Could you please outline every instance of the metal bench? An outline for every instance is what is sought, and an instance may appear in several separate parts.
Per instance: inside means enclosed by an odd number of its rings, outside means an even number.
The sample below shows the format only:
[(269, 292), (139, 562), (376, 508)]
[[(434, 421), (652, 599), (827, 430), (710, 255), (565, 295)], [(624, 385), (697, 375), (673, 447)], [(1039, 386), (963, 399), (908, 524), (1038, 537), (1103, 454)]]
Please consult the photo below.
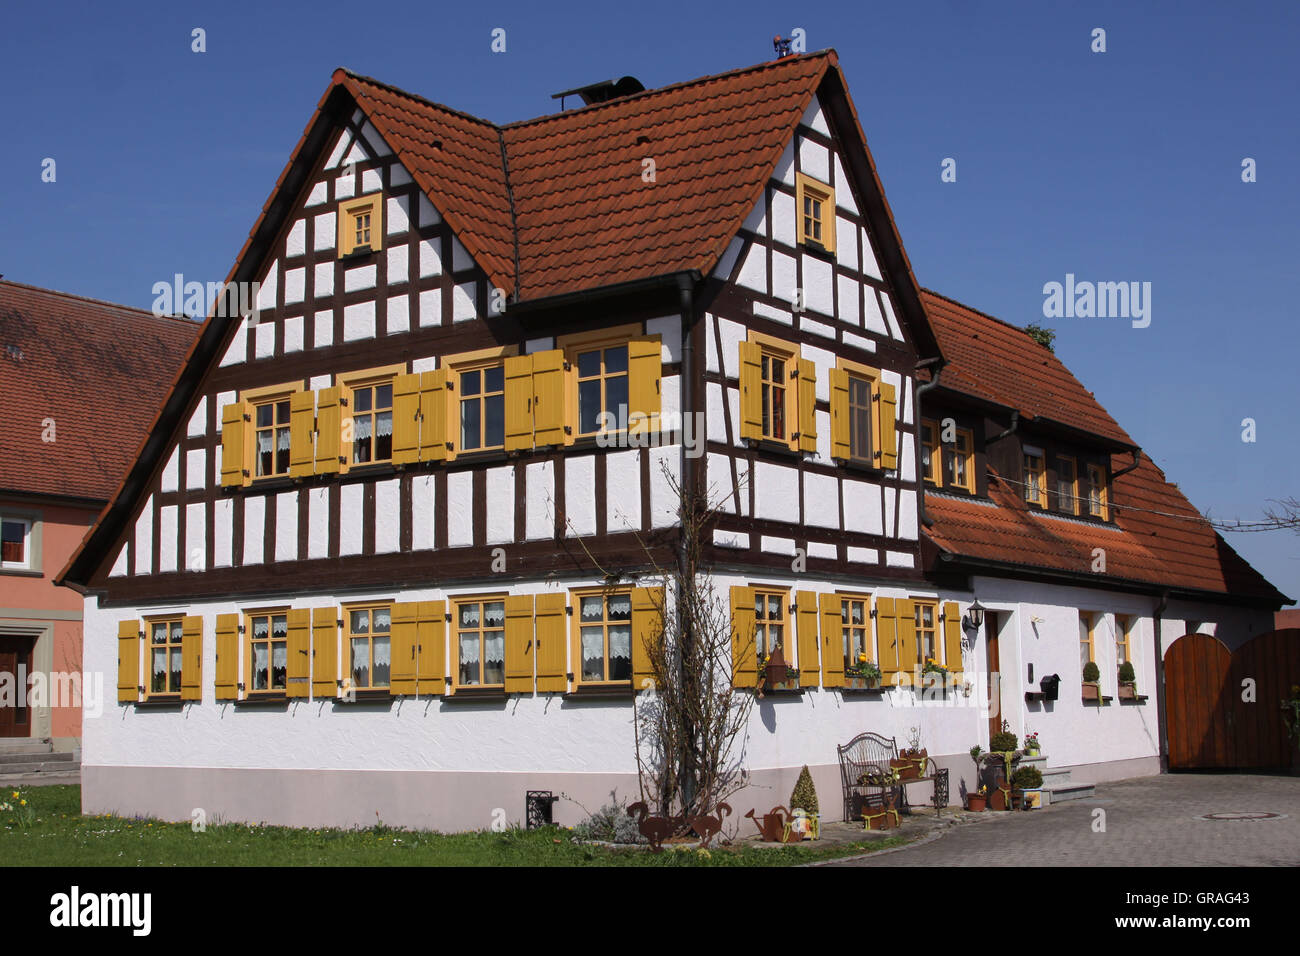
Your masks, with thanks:
[(837, 747), (842, 780), (845, 821), (861, 820), (861, 811), (869, 805), (879, 806), (885, 791), (894, 791), (900, 810), (907, 811), (907, 785), (929, 781), (933, 785), (932, 804), (939, 813), (947, 805), (949, 793), (949, 773), (947, 768), (935, 768), (927, 757), (927, 767), (932, 771), (915, 778), (891, 780), (891, 761), (900, 758), (896, 740), (872, 733), (862, 733), (845, 745)]

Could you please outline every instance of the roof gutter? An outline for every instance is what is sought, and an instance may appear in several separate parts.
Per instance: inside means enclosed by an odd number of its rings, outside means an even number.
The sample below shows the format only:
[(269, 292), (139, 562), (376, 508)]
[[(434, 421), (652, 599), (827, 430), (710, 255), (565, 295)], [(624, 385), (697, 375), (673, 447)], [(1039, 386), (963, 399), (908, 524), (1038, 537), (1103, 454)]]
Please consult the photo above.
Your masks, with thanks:
[[(941, 372), (946, 363), (942, 356), (935, 356), (919, 361), (913, 370), (918, 372), (925, 368), (931, 368), (931, 376), (929, 380), (916, 388), (914, 396), (915, 407), (914, 414), (914, 420), (919, 431), (921, 419), (922, 397), (928, 391), (938, 386)], [(918, 495), (919, 519), (924, 527), (933, 527), (933, 519), (926, 510), (924, 482), (922, 478), (920, 491)]]
[(509, 306), (511, 312), (526, 314), (532, 312), (581, 305), (620, 296), (633, 295), (656, 291), (677, 290), (682, 279), (689, 280), (692, 286), (698, 283), (702, 277), (698, 269), (676, 271), (662, 275), (541, 298), (520, 301)]

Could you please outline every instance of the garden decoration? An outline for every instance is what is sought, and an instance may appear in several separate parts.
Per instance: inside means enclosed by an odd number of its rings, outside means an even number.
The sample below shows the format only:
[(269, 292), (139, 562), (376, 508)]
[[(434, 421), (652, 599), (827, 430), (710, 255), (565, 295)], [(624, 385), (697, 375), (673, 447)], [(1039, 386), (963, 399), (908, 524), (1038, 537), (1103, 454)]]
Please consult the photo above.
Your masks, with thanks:
[(714, 815), (701, 814), (689, 817), (688, 822), (694, 832), (701, 838), (700, 843), (701, 848), (707, 848), (712, 838), (721, 831), (724, 817), (732, 814), (732, 809), (726, 802), (721, 802), (716, 806)]
[(755, 810), (752, 809), (744, 815), (753, 820), (762, 839), (766, 842), (786, 842), (785, 838), (787, 822), (792, 815), (790, 810), (782, 806), (776, 806), (769, 812), (761, 815), (761, 821)]
[(627, 808), (628, 815), (638, 817), (638, 827), (640, 832), (646, 839), (654, 852), (662, 852), (662, 842), (671, 835), (673, 828), (672, 822), (665, 817), (648, 815), (648, 807), (644, 802), (638, 801)]

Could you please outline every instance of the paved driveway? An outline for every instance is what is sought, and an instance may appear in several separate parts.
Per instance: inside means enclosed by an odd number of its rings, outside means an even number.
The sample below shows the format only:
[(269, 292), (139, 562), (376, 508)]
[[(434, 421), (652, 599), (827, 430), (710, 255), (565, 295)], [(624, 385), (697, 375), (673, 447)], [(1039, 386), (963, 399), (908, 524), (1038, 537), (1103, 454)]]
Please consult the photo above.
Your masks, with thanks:
[[(983, 814), (973, 822), (952, 828), (933, 842), (834, 865), (862, 866), (1300, 866), (1300, 777), (1214, 774), (1167, 774), (1098, 785), (1095, 798), (1067, 802), (1039, 811)], [(1287, 816), (1263, 820), (1206, 821), (1194, 819), (1203, 814), (1262, 810)], [(1098, 809), (1104, 812), (1105, 832), (1093, 831)]]

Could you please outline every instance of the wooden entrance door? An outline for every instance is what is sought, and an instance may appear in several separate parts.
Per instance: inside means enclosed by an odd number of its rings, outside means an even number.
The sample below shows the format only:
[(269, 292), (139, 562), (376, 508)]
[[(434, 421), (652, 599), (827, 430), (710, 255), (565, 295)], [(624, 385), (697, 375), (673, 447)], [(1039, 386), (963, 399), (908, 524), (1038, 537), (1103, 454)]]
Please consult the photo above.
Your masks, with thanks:
[[(0, 738), (31, 736), (31, 710), (26, 705), (26, 678), (31, 674), (34, 639), (25, 637), (0, 636), (0, 676), (0, 681), (9, 686), (13, 695), (12, 704), (7, 693), (0, 709)], [(24, 680), (19, 682), (20, 666)]]
[(1001, 730), (1002, 722), (1005, 718), (1001, 705), (1001, 685), (999, 643), (999, 619), (996, 612), (986, 611), (984, 624), (987, 644), (988, 672), (986, 676), (989, 702), (989, 713), (988, 724), (990, 737)]

